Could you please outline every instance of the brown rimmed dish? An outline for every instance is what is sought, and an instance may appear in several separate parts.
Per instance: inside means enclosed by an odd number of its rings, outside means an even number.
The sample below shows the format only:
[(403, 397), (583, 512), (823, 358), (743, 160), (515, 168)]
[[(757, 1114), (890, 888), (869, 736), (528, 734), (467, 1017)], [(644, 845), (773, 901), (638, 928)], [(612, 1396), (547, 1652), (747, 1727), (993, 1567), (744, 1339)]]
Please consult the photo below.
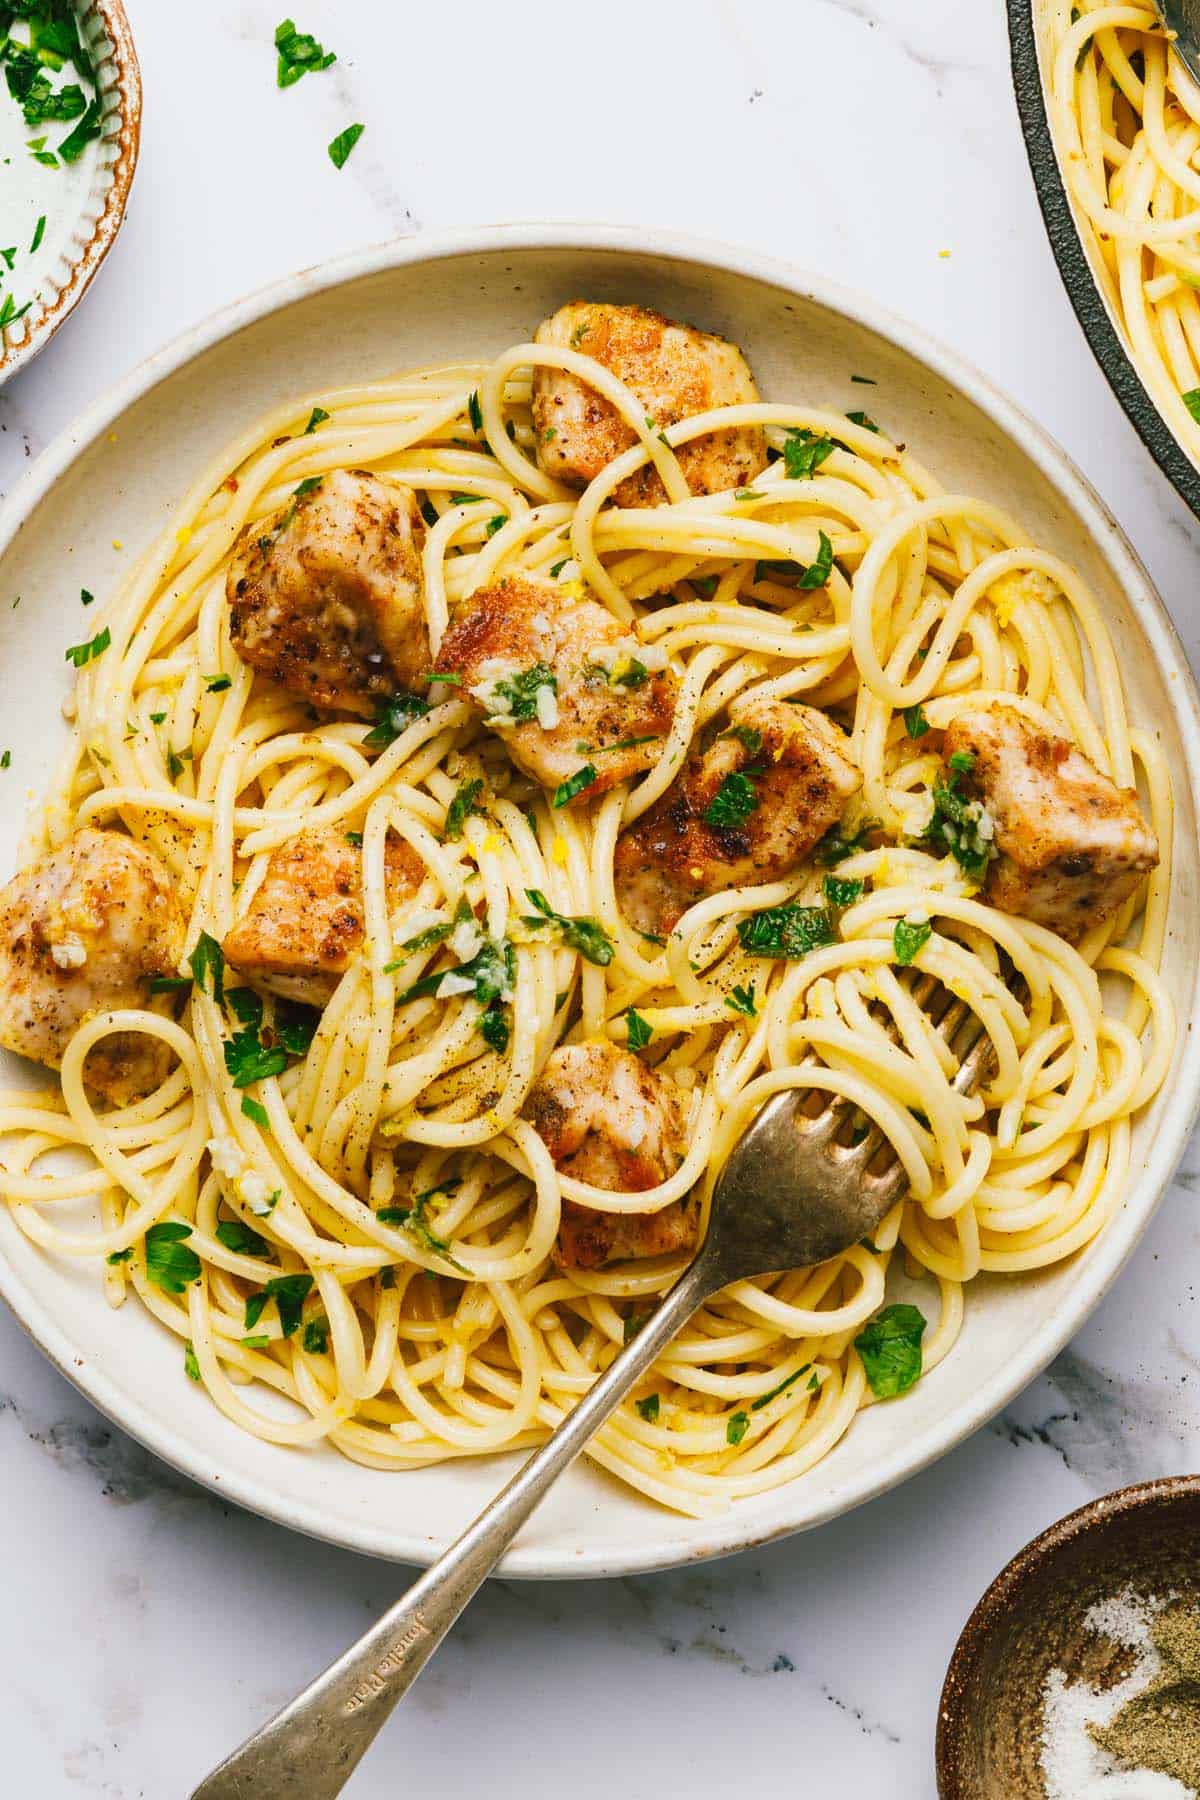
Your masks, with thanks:
[(1040, 1767), (1043, 1692), (1049, 1672), (1056, 1667), (1097, 1680), (1096, 1639), (1083, 1623), (1090, 1606), (1128, 1586), (1148, 1596), (1170, 1592), (1200, 1600), (1200, 1476), (1176, 1476), (1133, 1486), (1099, 1498), (1054, 1524), (1018, 1553), (987, 1590), (964, 1627), (950, 1663), (940, 1701), (936, 1747), (938, 1800), (1046, 1800)]

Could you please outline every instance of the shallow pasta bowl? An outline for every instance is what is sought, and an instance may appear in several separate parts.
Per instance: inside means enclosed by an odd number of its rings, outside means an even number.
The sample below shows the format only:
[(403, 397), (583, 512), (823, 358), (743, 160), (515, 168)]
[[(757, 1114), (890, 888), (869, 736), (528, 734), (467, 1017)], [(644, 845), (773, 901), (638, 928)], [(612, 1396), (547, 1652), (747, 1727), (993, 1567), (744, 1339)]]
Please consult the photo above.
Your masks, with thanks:
[[(1180, 1048), (1163, 1089), (1137, 1125), (1126, 1201), (1097, 1242), (1072, 1262), (1037, 1277), (976, 1281), (960, 1346), (904, 1399), (865, 1412), (835, 1451), (801, 1480), (704, 1519), (680, 1519), (579, 1466), (537, 1515), (506, 1565), (511, 1575), (607, 1575), (661, 1567), (731, 1551), (823, 1522), (880, 1493), (937, 1458), (999, 1410), (1056, 1354), (1110, 1285), (1149, 1219), (1188, 1137), (1200, 1093), (1200, 991), (1200, 847), (1191, 795), (1200, 790), (1200, 704), (1180, 646), (1160, 601), (1115, 523), (1058, 448), (974, 371), (868, 301), (764, 258), (671, 235), (587, 226), (520, 226), (395, 242), (296, 276), (232, 307), (151, 359), (46, 452), (0, 511), (0, 644), (9, 807), (0, 821), (0, 875), (15, 866), (21, 797), (44, 790), (64, 735), (57, 704), (68, 683), (63, 649), (81, 636), (80, 586), (104, 596), (211, 458), (280, 399), (413, 366), (490, 355), (526, 338), (537, 320), (575, 296), (638, 301), (728, 334), (745, 346), (764, 392), (845, 410), (863, 404), (855, 374), (873, 379), (870, 408), (949, 484), (996, 502), (1082, 571), (1106, 609), (1124, 661), (1132, 717), (1159, 733), (1178, 786), (1177, 873), (1164, 963), (1180, 1016)], [(184, 1375), (178, 1344), (136, 1306), (110, 1312), (93, 1267), (45, 1260), (0, 1209), (0, 1292), (56, 1366), (116, 1422), (185, 1473), (266, 1516), (345, 1546), (400, 1560), (428, 1562), (493, 1494), (514, 1459), (454, 1463), (408, 1475), (365, 1470), (329, 1450), (289, 1451), (241, 1434)]]
[(1053, 0), (1007, 0), (1014, 88), (1030, 166), (1049, 239), (1067, 293), (1093, 354), (1136, 431), (1161, 469), (1195, 514), (1200, 517), (1200, 469), (1156, 404), (1138, 372), (1127, 334), (1115, 308), (1110, 279), (1100, 256), (1093, 229), (1078, 208), (1063, 173), (1058, 144), (1051, 126), (1049, 28)]

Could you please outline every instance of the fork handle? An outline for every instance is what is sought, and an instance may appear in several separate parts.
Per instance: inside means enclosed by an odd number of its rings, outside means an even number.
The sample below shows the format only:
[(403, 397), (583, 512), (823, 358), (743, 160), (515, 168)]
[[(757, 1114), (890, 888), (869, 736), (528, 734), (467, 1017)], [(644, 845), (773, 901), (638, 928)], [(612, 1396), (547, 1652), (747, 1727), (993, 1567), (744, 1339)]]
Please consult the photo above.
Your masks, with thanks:
[(703, 1252), (673, 1287), (650, 1320), (484, 1511), (373, 1628), (234, 1752), (195, 1789), (190, 1800), (280, 1800), (286, 1795), (303, 1793), (306, 1800), (334, 1800), (390, 1714), (548, 1490), (610, 1416), (638, 1379), (720, 1282)]

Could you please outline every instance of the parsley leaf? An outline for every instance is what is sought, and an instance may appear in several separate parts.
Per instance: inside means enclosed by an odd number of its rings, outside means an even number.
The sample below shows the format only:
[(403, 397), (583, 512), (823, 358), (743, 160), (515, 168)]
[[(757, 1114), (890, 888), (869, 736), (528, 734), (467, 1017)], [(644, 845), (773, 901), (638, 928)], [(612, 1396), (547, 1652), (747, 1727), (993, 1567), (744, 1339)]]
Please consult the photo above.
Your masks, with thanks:
[(232, 684), (232, 678), (227, 674), (222, 673), (216, 675), (205, 677), (206, 688), (209, 693), (218, 693), (229, 689)]
[(260, 1080), (282, 1074), (287, 1066), (287, 1052), (280, 1046), (265, 1048), (261, 1043), (258, 1030), (252, 1027), (235, 1033), (223, 1045), (225, 1067), (235, 1087), (242, 1088)]
[(825, 867), (832, 867), (841, 861), (869, 847), (868, 840), (870, 833), (878, 828), (874, 821), (868, 820), (862, 823), (856, 833), (850, 836), (843, 835), (839, 827), (832, 828), (819, 842), (814, 853), (817, 860)]
[(201, 1372), (192, 1340), (188, 1338), (185, 1342), (184, 1351), (184, 1361), (185, 1373), (190, 1380), (199, 1383), (201, 1379)]
[(762, 771), (752, 770), (743, 772), (730, 772), (724, 776), (718, 789), (703, 814), (704, 822), (718, 829), (732, 829), (744, 823), (751, 813), (758, 809), (760, 801), (751, 775)]
[(825, 435), (816, 435), (806, 429), (790, 430), (784, 444), (785, 471), (788, 478), (793, 480), (810, 479), (833, 452), (835, 445), (833, 439)]
[(819, 530), (818, 535), (819, 544), (817, 557), (813, 562), (802, 569), (796, 584), (799, 590), (810, 591), (826, 587), (831, 576), (833, 564), (833, 555), (831, 541), (823, 530)]
[(853, 1342), (863, 1362), (869, 1385), (876, 1398), (885, 1399), (902, 1394), (916, 1382), (922, 1371), (922, 1338), (927, 1323), (919, 1308), (906, 1304), (894, 1304), (886, 1307), (868, 1323)]
[(630, 1051), (638, 1052), (650, 1044), (653, 1034), (653, 1029), (649, 1022), (631, 1007), (626, 1012), (627, 1044)]
[(243, 1095), (241, 1103), (241, 1113), (264, 1130), (269, 1130), (269, 1116), (265, 1107), (247, 1095)]
[(815, 949), (836, 943), (837, 939), (828, 910), (824, 907), (785, 905), (756, 912), (738, 923), (737, 932), (742, 947), (754, 956), (799, 960)]
[(195, 983), (203, 992), (209, 992), (218, 1004), (223, 1004), (225, 996), (224, 989), (224, 958), (221, 945), (206, 932), (201, 931), (194, 948), (187, 960)]
[(850, 421), (875, 434), (879, 434), (880, 427), (864, 410), (847, 411), (845, 416)]
[(956, 751), (949, 757), (949, 765), (951, 769), (959, 773), (970, 773), (974, 768), (976, 759), (974, 753), (969, 751)]
[[(940, 852), (948, 848), (962, 870), (970, 879), (981, 882), (991, 859), (996, 853), (993, 836), (984, 834), (991, 823), (981, 802), (968, 800), (959, 790), (959, 776), (966, 771), (961, 761), (956, 765), (952, 755), (950, 781), (935, 783), (931, 818), (921, 841)], [(967, 753), (955, 753), (961, 757)]]
[(82, 154), (87, 144), (101, 135), (101, 106), (98, 98), (93, 98), (71, 132), (58, 146), (58, 154), (65, 163), (75, 162)]
[(493, 691), (497, 698), (507, 704), (502, 716), (506, 723), (511, 716), (512, 723), (523, 723), (535, 719), (538, 713), (537, 695), (543, 685), (557, 695), (557, 680), (552, 668), (542, 660), (527, 669), (516, 672), (511, 678), (495, 681)]
[(826, 876), (823, 883), (823, 890), (826, 901), (831, 907), (844, 908), (851, 906), (863, 895), (865, 883), (861, 879)]
[(750, 1418), (748, 1413), (742, 1409), (732, 1414), (727, 1423), (726, 1430), (727, 1443), (736, 1447), (743, 1441), (750, 1427)]
[(147, 1279), (167, 1292), (178, 1295), (183, 1293), (189, 1284), (199, 1279), (201, 1272), (201, 1262), (197, 1254), (181, 1241), (192, 1235), (192, 1226), (176, 1221), (166, 1221), (151, 1226), (146, 1233), (145, 1246)]
[(303, 435), (308, 435), (314, 432), (319, 424), (327, 421), (331, 417), (330, 413), (318, 405), (314, 405), (304, 429)]
[(305, 1324), (302, 1342), (303, 1350), (309, 1354), (326, 1354), (328, 1350), (328, 1320), (323, 1317), (311, 1319)]
[[(449, 980), (451, 985), (445, 999), (470, 992), (481, 1003), (510, 998), (515, 977), (515, 956), (512, 945), (506, 941), (502, 944), (488, 939), (473, 958), (453, 969), (438, 971), (422, 978), (396, 997), (396, 1005), (402, 1005), (414, 999), (429, 996), (438, 996), (443, 983)], [(470, 989), (458, 987), (463, 978), (473, 983)]]
[(785, 1392), (811, 1368), (811, 1363), (806, 1363), (794, 1371), (773, 1389), (755, 1399), (750, 1404), (750, 1411), (758, 1411), (763, 1409), (773, 1401)]
[(88, 642), (72, 646), (66, 650), (64, 660), (70, 661), (77, 669), (83, 667), (100, 656), (111, 644), (110, 628), (106, 627)]
[(757, 1016), (756, 987), (752, 984), (748, 986), (735, 986), (730, 995), (725, 996), (725, 1005), (735, 1012), (750, 1018)]
[(1181, 399), (1195, 421), (1200, 422), (1200, 388), (1196, 388), (1181, 394)]
[(426, 1211), (429, 1201), (439, 1194), (453, 1192), (460, 1185), (457, 1179), (417, 1194), (410, 1208), (392, 1207), (379, 1209), (376, 1216), (381, 1223), (399, 1226), (428, 1252), (436, 1255), (461, 1273), (466, 1274), (466, 1269), (451, 1256), (449, 1242), (434, 1233), (427, 1220)]
[(29, 250), (30, 255), (36, 253), (43, 240), (46, 224), (46, 215), (39, 215)]
[(468, 415), (471, 426), (476, 433), (483, 434), (483, 423), (481, 405), (478, 390), (473, 390), (468, 399)]
[(427, 702), (419, 696), (401, 691), (377, 703), (375, 723), (363, 740), (363, 745), (374, 748), (386, 748), (416, 720), (428, 713), (430, 709)]
[(932, 934), (932, 924), (927, 920), (917, 922), (901, 919), (895, 925), (893, 935), (895, 961), (902, 966), (910, 965)]
[(292, 20), (288, 17), (275, 28), (274, 41), (278, 53), (277, 80), (278, 87), (283, 89), (295, 84), (307, 73), (324, 71), (336, 61), (335, 53), (327, 53), (312, 35), (298, 32)]
[(635, 1408), (644, 1421), (651, 1423), (656, 1423), (660, 1417), (661, 1403), (660, 1395), (656, 1392), (634, 1402)]
[(110, 1253), (105, 1259), (107, 1264), (111, 1266), (117, 1266), (133, 1259), (134, 1251), (131, 1246), (123, 1250)]
[(328, 154), (337, 169), (341, 170), (366, 127), (361, 123), (356, 123), (349, 126), (335, 137), (328, 146)]
[(526, 889), (526, 896), (543, 917), (523, 916), (523, 923), (532, 928), (552, 925), (557, 929), (564, 944), (574, 949), (586, 960), (600, 966), (606, 966), (611, 962), (614, 952), (613, 944), (598, 921), (588, 916), (571, 917), (554, 912), (544, 894), (538, 890)]
[(761, 751), (763, 742), (763, 733), (756, 728), (740, 725), (730, 727), (721, 733), (720, 737), (731, 737), (737, 739), (751, 755), (756, 755)]
[(503, 1006), (497, 1001), (492, 1001), (481, 1014), (478, 1023), (478, 1029), (486, 1044), (497, 1053), (502, 1054), (506, 1051), (510, 1037), (510, 1029)]
[(271, 1251), (269, 1244), (259, 1233), (238, 1218), (218, 1221), (215, 1234), (219, 1242), (227, 1249), (233, 1253), (257, 1257), (270, 1257)]
[(597, 779), (597, 770), (593, 764), (585, 763), (566, 780), (558, 785), (553, 793), (552, 806), (557, 809), (567, 805), (570, 801), (595, 783)]
[(270, 1300), (275, 1299), (282, 1333), (285, 1338), (291, 1336), (300, 1325), (303, 1302), (313, 1285), (313, 1276), (308, 1273), (296, 1273), (278, 1277), (268, 1281), (263, 1289), (247, 1298), (245, 1304), (244, 1329), (249, 1332), (253, 1331)]
[(910, 739), (918, 739), (929, 731), (930, 727), (924, 713), (923, 706), (919, 703), (904, 709), (903, 715), (907, 734)]

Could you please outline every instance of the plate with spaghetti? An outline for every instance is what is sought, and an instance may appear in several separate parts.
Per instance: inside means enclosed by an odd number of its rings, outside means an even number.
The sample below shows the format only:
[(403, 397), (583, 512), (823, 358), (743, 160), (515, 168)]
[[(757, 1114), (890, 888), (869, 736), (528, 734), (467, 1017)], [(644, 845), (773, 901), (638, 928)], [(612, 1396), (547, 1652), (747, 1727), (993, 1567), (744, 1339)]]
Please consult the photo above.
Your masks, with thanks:
[[(669, 1565), (821, 1522), (925, 1465), (997, 1409), (1056, 1352), (1116, 1274), (1160, 1196), (1195, 1114), (1196, 926), (1195, 689), (1147, 577), (1062, 454), (972, 372), (864, 302), (749, 257), (663, 236), (651, 258), (619, 230), (527, 227), (392, 245), (258, 295), (154, 360), (32, 470), (0, 521), (6, 591), (0, 654), (15, 669), (5, 777), (30, 793), (25, 819), (8, 818), (0, 918), (0, 1290), (58, 1366), (114, 1418), (179, 1467), (271, 1517), (361, 1550), (427, 1561), (638, 1329), (694, 1249), (723, 1159), (768, 1096), (797, 1084), (843, 1094), (904, 1162), (910, 1193), (871, 1237), (825, 1265), (739, 1285), (710, 1302), (598, 1439), (509, 1560), (513, 1574), (593, 1574)], [(981, 1094), (957, 1095), (954, 1061), (913, 998), (924, 976), (967, 1003), (990, 1035), (995, 1069)]]

